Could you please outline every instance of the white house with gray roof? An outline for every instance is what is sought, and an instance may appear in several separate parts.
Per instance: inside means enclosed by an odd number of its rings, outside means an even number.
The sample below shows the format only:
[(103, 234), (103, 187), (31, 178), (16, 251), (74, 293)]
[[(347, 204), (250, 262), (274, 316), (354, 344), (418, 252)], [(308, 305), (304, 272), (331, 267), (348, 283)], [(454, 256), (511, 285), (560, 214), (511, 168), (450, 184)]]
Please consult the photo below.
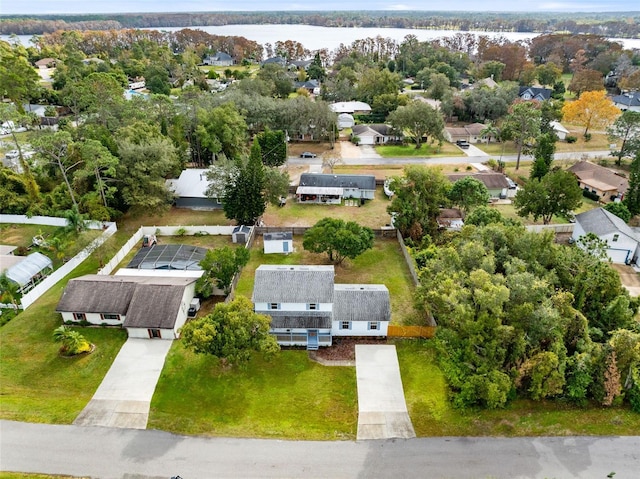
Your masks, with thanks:
[(207, 190), (211, 185), (211, 181), (207, 179), (207, 169), (186, 169), (181, 172), (179, 178), (167, 180), (166, 184), (169, 189), (175, 196), (175, 205), (179, 208), (186, 208), (196, 210), (210, 210), (222, 208), (221, 200), (217, 198), (212, 198), (207, 196)]
[(334, 284), (335, 271), (333, 266), (317, 265), (262, 265), (256, 269), (252, 301), (256, 312), (271, 316), (271, 332), (282, 346), (304, 346), (311, 350), (316, 350), (320, 346), (331, 346), (333, 336), (386, 336), (388, 324), (390, 320), (390, 302), (388, 289), (383, 285)]
[(189, 305), (195, 294), (195, 283), (197, 278), (181, 277), (170, 277), (87, 275), (69, 280), (55, 311), (61, 313), (63, 320), (78, 323), (86, 322), (98, 325), (122, 326), (127, 330), (129, 337), (141, 338), (174, 339), (179, 337), (179, 330), (186, 322)]
[(355, 199), (363, 201), (374, 199), (376, 184), (374, 175), (343, 175), (335, 174), (303, 173), (300, 178), (299, 185), (296, 191), (297, 200), (302, 203), (331, 204), (341, 204), (342, 199)]
[(608, 247), (606, 252), (611, 261), (615, 263), (628, 264), (637, 260), (639, 239), (636, 234), (622, 219), (602, 208), (597, 208), (577, 215), (572, 238), (579, 245), (578, 241), (581, 237), (591, 233), (595, 234), (598, 238), (607, 243)]

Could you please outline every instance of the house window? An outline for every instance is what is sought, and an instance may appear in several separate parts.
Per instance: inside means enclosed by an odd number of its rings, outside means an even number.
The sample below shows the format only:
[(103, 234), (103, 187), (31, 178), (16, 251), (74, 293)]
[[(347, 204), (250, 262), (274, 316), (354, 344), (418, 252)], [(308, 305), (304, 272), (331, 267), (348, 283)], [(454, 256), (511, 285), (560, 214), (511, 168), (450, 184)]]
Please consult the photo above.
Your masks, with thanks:
[(104, 320), (120, 320), (120, 316), (117, 314), (101, 314), (101, 319)]
[(375, 321), (372, 321), (368, 323), (368, 329), (371, 330), (379, 330), (379, 322)]
[(81, 321), (86, 321), (86, 314), (84, 313), (73, 313), (74, 320)]
[(341, 321), (340, 328), (342, 330), (350, 330), (351, 328), (351, 322), (349, 321)]
[(613, 242), (617, 242), (619, 238), (619, 234), (614, 234), (613, 238)]
[(269, 309), (272, 310), (276, 310), (280, 309), (280, 304), (278, 303), (269, 303)]
[(317, 310), (318, 308), (318, 304), (316, 303), (310, 303), (307, 305), (307, 309), (310, 310)]

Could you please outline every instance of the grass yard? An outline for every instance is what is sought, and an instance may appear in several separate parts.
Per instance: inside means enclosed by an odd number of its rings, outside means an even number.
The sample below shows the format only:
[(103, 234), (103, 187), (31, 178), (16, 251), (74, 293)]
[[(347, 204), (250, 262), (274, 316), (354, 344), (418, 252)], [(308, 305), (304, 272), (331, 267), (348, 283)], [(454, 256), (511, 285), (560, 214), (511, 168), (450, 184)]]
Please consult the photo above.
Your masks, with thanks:
[(385, 158), (396, 157), (441, 157), (464, 156), (464, 153), (460, 149), (448, 142), (444, 142), (442, 146), (438, 147), (438, 145), (422, 144), (420, 149), (416, 149), (414, 145), (384, 145), (375, 147), (376, 152)]
[(218, 361), (207, 355), (198, 355), (184, 348), (180, 341), (175, 341), (169, 353), (152, 401), (148, 428), (165, 430), (182, 434), (310, 440), (354, 440), (357, 427), (357, 393), (355, 367), (326, 367), (309, 360), (307, 352), (302, 350), (282, 351), (269, 362), (256, 355), (244, 370), (221, 368)]
[[(126, 338), (126, 332), (121, 330), (98, 328), (79, 328), (80, 332), (92, 343), (96, 344), (96, 350), (91, 354), (73, 358), (65, 358), (58, 355), (59, 344), (53, 342), (52, 331), (62, 323), (60, 315), (54, 311), (66, 281), (70, 276), (53, 287), (34, 304), (0, 329), (0, 341), (2, 352), (0, 359), (0, 418), (10, 420), (64, 424), (70, 424), (89, 401), (102, 380)], [(98, 265), (93, 256), (74, 271), (73, 276), (94, 272)]]
[[(542, 218), (534, 222), (532, 217), (524, 218), (518, 216), (513, 205), (511, 204), (499, 204), (495, 205), (489, 205), (493, 208), (497, 209), (504, 217), (518, 220), (527, 225), (542, 225), (543, 223)], [(599, 205), (594, 201), (587, 198), (583, 198), (583, 202), (580, 208), (576, 209), (574, 213), (578, 214), (599, 207)], [(554, 215), (551, 221), (551, 224), (565, 224), (569, 221), (564, 217)]]
[(263, 216), (265, 226), (312, 226), (320, 220), (326, 217), (340, 218), (346, 221), (355, 221), (361, 225), (376, 229), (390, 223), (390, 217), (386, 211), (389, 201), (384, 194), (382, 188), (377, 188), (375, 199), (367, 202), (361, 206), (330, 205), (324, 204), (300, 204), (290, 197), (285, 207), (269, 205)]
[[(373, 249), (369, 250), (353, 260), (345, 260), (344, 264), (336, 267), (335, 283), (360, 283), (369, 284), (374, 283), (385, 284), (390, 291), (392, 312), (392, 323), (397, 324), (416, 324), (418, 320), (414, 309), (412, 296), (414, 289), (410, 275), (399, 246), (395, 238), (376, 238)], [(263, 250), (262, 236), (257, 236), (252, 248), (250, 261), (243, 269), (237, 286), (236, 293), (251, 298), (254, 282), (255, 271), (260, 264), (301, 265), (329, 264), (326, 255), (315, 254), (305, 251), (302, 246), (302, 236), (294, 236), (294, 252), (288, 255), (272, 254), (264, 255)]]
[(231, 225), (232, 221), (227, 219), (221, 209), (212, 211), (194, 210), (172, 207), (172, 208), (154, 213), (143, 212), (129, 213), (117, 222), (118, 229), (129, 232), (129, 237), (141, 226), (188, 226), (211, 225)]
[(527, 400), (518, 400), (501, 410), (475, 410), (461, 411), (453, 408), (448, 401), (446, 382), (436, 363), (434, 350), (427, 341), (403, 340), (396, 343), (406, 401), (416, 434), (421, 437), (434, 436), (552, 436), (587, 435), (637, 435), (640, 430), (640, 415), (625, 408), (607, 408), (596, 405), (580, 407), (557, 401), (536, 402)]
[[(82, 232), (76, 236), (75, 233), (67, 231), (62, 227), (37, 225), (14, 225), (5, 223), (0, 226), (0, 243), (26, 248), (30, 249), (26, 254), (34, 252), (40, 252), (52, 260), (54, 269), (56, 269), (62, 265), (65, 258), (70, 258), (74, 256), (95, 239), (103, 233), (99, 230), (87, 230)], [(31, 247), (35, 235), (42, 235), (45, 240), (52, 244), (49, 246)], [(59, 240), (59, 249), (53, 246), (55, 240)]]

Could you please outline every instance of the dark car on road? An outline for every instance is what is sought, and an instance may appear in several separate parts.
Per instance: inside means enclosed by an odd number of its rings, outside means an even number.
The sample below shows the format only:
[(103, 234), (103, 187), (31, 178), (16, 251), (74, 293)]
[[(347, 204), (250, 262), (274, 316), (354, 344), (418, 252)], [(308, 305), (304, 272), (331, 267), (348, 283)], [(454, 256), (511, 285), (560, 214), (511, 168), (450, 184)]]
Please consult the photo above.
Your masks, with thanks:
[(301, 159), (302, 158), (315, 158), (318, 156), (314, 153), (308, 152), (304, 152), (300, 154)]
[(470, 145), (468, 141), (464, 140), (457, 140), (456, 143), (457, 146), (463, 149), (468, 149)]

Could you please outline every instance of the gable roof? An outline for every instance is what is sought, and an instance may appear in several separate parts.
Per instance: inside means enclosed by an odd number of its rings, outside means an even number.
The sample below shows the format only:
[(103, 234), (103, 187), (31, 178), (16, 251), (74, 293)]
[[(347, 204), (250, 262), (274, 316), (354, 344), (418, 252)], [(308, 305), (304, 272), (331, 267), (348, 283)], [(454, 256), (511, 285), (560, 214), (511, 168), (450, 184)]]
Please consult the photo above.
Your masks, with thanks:
[(595, 233), (598, 237), (613, 233), (621, 233), (637, 241), (638, 237), (630, 227), (619, 217), (602, 208), (596, 208), (580, 214), (576, 215), (576, 221), (586, 233)]
[(370, 134), (375, 136), (379, 135), (384, 136), (390, 136), (394, 135), (393, 130), (389, 125), (383, 124), (359, 124), (352, 127), (352, 135), (362, 136), (365, 134)]
[(245, 234), (249, 234), (251, 231), (251, 227), (246, 225), (238, 225), (232, 230), (232, 234), (236, 234), (238, 233)]
[(481, 181), (489, 189), (500, 189), (509, 187), (509, 183), (506, 177), (502, 173), (488, 172), (482, 172), (478, 173), (458, 173), (448, 174), (447, 177), (452, 183), (469, 176)]
[(195, 278), (159, 277), (91, 275), (86, 275), (69, 281), (56, 308), (57, 312), (107, 313), (125, 315), (124, 327), (133, 327), (174, 328), (185, 287), (197, 280)]
[(290, 266), (268, 265), (261, 265), (256, 269), (252, 302), (257, 303), (333, 303), (334, 281), (334, 267), (321, 265), (316, 266), (296, 265)]
[(629, 107), (640, 107), (640, 91), (635, 91), (633, 92), (629, 92), (619, 95), (612, 97), (612, 101), (616, 104)]
[(175, 325), (178, 313), (181, 306), (185, 286), (196, 279), (181, 278), (171, 284), (137, 284), (133, 292), (123, 325), (124, 327), (143, 328), (153, 328), (172, 329)]
[(530, 95), (530, 99), (533, 99), (541, 101), (547, 100), (551, 98), (552, 90), (545, 88), (540, 87), (520, 86), (518, 94), (520, 98), (523, 98)]
[(548, 123), (552, 129), (557, 132), (565, 133), (566, 134), (570, 133), (560, 122), (556, 121), (552, 121)]
[(385, 285), (379, 284), (336, 284), (334, 288), (334, 299), (333, 312), (334, 320), (341, 321), (390, 321), (391, 317), (391, 309), (389, 292)]
[(175, 179), (169, 179), (166, 183), (169, 189), (178, 197), (201, 198), (207, 198), (206, 192), (210, 182), (206, 176), (207, 169), (185, 169), (180, 174), (179, 178)]
[(368, 190), (375, 190), (375, 175), (347, 175), (331, 174), (309, 173), (303, 173), (300, 177), (299, 186), (303, 186), (325, 188), (356, 188)]
[(568, 170), (575, 174), (582, 182), (603, 191), (616, 191), (621, 194), (626, 193), (629, 183), (627, 179), (606, 168), (596, 164), (583, 160), (571, 166)]
[(233, 60), (233, 59), (230, 55), (225, 52), (217, 52), (215, 55), (207, 57), (209, 58), (213, 61), (226, 61)]

